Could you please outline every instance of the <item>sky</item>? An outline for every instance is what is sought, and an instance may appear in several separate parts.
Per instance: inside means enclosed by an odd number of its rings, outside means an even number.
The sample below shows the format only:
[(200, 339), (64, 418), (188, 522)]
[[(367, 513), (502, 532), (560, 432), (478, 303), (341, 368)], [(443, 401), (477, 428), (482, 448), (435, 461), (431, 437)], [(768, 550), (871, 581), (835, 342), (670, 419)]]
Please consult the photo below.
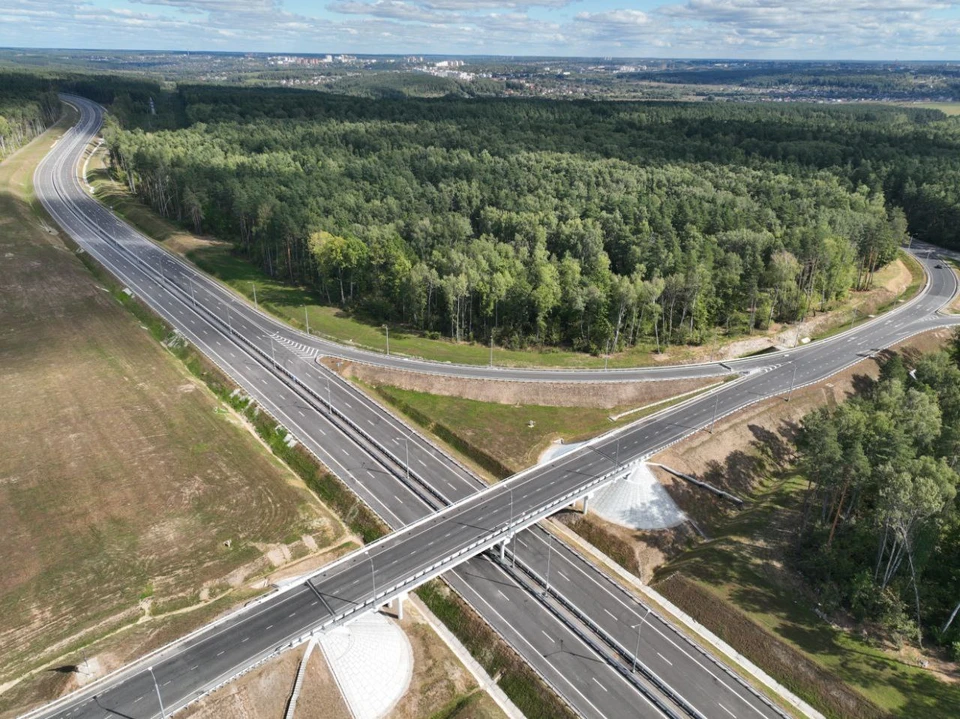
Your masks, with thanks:
[(285, 53), (449, 54), (787, 59), (960, 60), (960, 0), (76, 0), (0, 0), (0, 46), (110, 49), (247, 51)]

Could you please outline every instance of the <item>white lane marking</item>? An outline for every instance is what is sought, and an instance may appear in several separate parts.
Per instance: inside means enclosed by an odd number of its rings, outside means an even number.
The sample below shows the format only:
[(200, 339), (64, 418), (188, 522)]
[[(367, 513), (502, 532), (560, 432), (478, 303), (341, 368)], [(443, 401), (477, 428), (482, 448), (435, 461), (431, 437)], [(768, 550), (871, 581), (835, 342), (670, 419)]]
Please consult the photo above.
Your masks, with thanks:
[(543, 630), (541, 630), (541, 633), (548, 638), (551, 642), (555, 641), (552, 637)]
[(298, 414), (299, 413), (301, 417), (305, 417), (304, 413), (302, 411), (298, 410)]
[(659, 652), (656, 652), (659, 657), (670, 666), (673, 666), (673, 663), (665, 657)]
[(417, 458), (417, 461), (424, 467), (428, 466), (419, 458)]
[(593, 681), (602, 689), (606, 692), (609, 691), (594, 677), (593, 676)]
[(404, 504), (403, 500), (401, 500), (398, 496), (394, 494), (395, 499), (402, 504)]
[(610, 617), (614, 619), (614, 621), (619, 621), (617, 617), (615, 615), (605, 608), (602, 610), (610, 616)]
[(498, 594), (503, 597), (506, 601), (510, 601), (508, 597), (501, 591), (498, 588)]
[(216, 656), (218, 657), (225, 653), (225, 650), (221, 650)]
[(718, 706), (722, 709), (728, 714), (735, 719), (736, 719), (736, 715), (728, 709), (718, 702)]
[(569, 577), (562, 572), (558, 570), (557, 573), (567, 581), (570, 581)]

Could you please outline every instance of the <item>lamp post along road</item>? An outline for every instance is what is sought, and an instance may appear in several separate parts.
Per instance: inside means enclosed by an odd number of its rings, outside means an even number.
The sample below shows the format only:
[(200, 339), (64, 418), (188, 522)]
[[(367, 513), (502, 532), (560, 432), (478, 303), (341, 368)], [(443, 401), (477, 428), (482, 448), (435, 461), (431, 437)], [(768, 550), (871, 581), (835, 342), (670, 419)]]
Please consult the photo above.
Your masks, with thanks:
[(166, 719), (165, 711), (160, 691), (152, 666), (147, 668), (152, 677), (156, 692), (160, 708), (160, 713), (161, 719)]
[(259, 308), (257, 297), (256, 287), (255, 283), (251, 283), (253, 293), (253, 297), (255, 304), (255, 306), (258, 310)]
[(304, 310), (305, 320), (306, 332), (309, 336), (310, 332), (309, 317), (307, 307), (304, 303)]
[(794, 362), (794, 366), (793, 373), (790, 388), (786, 401), (790, 402), (792, 395), (794, 389), (796, 377), (798, 366)]
[(550, 568), (552, 552), (552, 548), (553, 534), (548, 532), (548, 553), (546, 569), (545, 584), (544, 596), (550, 593)]
[(641, 633), (642, 627), (646, 620), (651, 610), (648, 606), (646, 613), (640, 623), (636, 624), (630, 628), (637, 628), (637, 642), (635, 651), (632, 671), (635, 673), (637, 668)]
[(386, 336), (386, 355), (388, 356), (390, 355), (389, 336), (389, 326), (385, 324), (383, 326), (385, 330)]

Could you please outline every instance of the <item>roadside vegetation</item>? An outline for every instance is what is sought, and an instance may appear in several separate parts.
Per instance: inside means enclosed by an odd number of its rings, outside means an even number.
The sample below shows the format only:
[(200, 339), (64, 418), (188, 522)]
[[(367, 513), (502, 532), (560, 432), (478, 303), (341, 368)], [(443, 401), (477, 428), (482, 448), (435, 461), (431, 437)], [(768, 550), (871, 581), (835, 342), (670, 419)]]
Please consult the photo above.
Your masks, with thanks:
[[(888, 148), (953, 141), (953, 127), (932, 111), (895, 108), (768, 108), (727, 105), (597, 105), (487, 101), (366, 100), (305, 93), (182, 86), (174, 96), (187, 120), (181, 130), (141, 133), (135, 116), (105, 133), (116, 177), (164, 216), (219, 238), (274, 279), (311, 289), (325, 303), (377, 327), (387, 322), (426, 336), (516, 348), (552, 347), (596, 354), (679, 344), (708, 345), (719, 334), (735, 336), (806, 318), (871, 285), (875, 271), (892, 260), (908, 229), (902, 210), (931, 200), (924, 190), (884, 186), (901, 167), (850, 171), (838, 147), (859, 143), (868, 157), (874, 146), (853, 134), (866, 123)], [(835, 139), (834, 152), (813, 153), (799, 137), (810, 131)], [(910, 214), (911, 230), (923, 235), (923, 223), (940, 222), (926, 207)], [(767, 145), (750, 136), (759, 121), (780, 139)], [(533, 123), (539, 128), (534, 137), (523, 130)]]
[[(0, 362), (4, 369), (4, 415), (0, 418), (0, 686), (17, 679), (28, 671), (62, 657), (68, 666), (81, 646), (94, 667), (113, 660), (99, 655), (100, 643), (122, 628), (125, 633), (145, 617), (148, 624), (165, 624), (158, 618), (186, 608), (189, 629), (209, 619), (204, 607), (221, 610), (250, 596), (248, 581), (267, 574), (276, 566), (328, 549), (345, 540), (344, 526), (186, 368), (193, 361), (147, 313), (127, 312), (135, 303), (106, 277), (89, 273), (86, 257), (55, 231), (32, 197), (32, 170), (68, 122), (0, 164), (0, 249), (4, 258), (4, 281), (0, 287)], [(77, 679), (67, 670), (51, 681), (50, 672), (41, 672), (0, 694), (0, 714), (16, 713), (33, 702), (53, 697)], [(188, 361), (186, 367), (171, 357), (171, 351)]]
[[(496, 479), (502, 479), (536, 464), (541, 454), (554, 442), (582, 442), (688, 398), (665, 399), (645, 407), (623, 406), (614, 408), (529, 405), (489, 402), (439, 395), (380, 384), (372, 385), (362, 383), (366, 389), (388, 405), (397, 409), (421, 427), (435, 435), (462, 455), (481, 467)], [(610, 417), (629, 410), (637, 410), (616, 420)]]
[(455, 593), (440, 581), (434, 580), (418, 588), (415, 592), (424, 603), (451, 631), (465, 646), (491, 677), (499, 677), (499, 685), (527, 719), (572, 719), (576, 715), (553, 691), (546, 686), (529, 664), (513, 651), (505, 641)]
[[(691, 547), (674, 548), (656, 574), (655, 588), (807, 701), (831, 717), (953, 717), (960, 711), (954, 625), (946, 626), (957, 603), (956, 550), (956, 476), (950, 464), (957, 451), (946, 448), (955, 432), (956, 363), (938, 348), (946, 331), (927, 338), (916, 338), (887, 358), (879, 371), (867, 364), (799, 393), (790, 404), (767, 403), (720, 425), (715, 436), (691, 439), (657, 458), (748, 498), (745, 509), (737, 511), (684, 486), (668, 485), (669, 491), (711, 537)], [(924, 403), (923, 411), (905, 413), (916, 403)]]

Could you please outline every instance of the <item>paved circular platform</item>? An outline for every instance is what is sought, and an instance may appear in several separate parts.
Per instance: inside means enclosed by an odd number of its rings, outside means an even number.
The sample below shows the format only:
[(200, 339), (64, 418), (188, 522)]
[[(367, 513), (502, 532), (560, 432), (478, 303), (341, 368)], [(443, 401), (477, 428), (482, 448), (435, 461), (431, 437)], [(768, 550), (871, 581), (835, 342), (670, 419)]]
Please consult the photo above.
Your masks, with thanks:
[(379, 719), (386, 716), (405, 693), (411, 680), (413, 667), (413, 652), (407, 636), (396, 623), (383, 615), (375, 613), (366, 615), (344, 627), (333, 630), (319, 638), (318, 642), (325, 656), (347, 704), (356, 719)]

